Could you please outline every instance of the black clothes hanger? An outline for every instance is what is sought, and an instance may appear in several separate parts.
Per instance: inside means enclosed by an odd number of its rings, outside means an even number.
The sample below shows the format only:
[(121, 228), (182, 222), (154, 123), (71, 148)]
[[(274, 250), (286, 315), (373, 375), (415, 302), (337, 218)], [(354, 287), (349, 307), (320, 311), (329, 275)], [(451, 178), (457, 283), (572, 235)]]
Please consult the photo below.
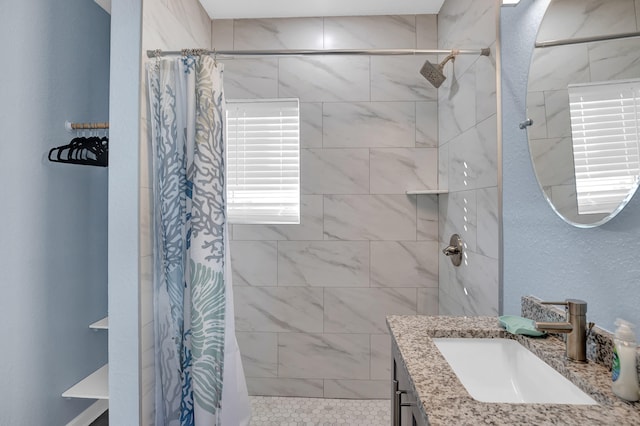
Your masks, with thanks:
[(108, 137), (102, 137), (92, 136), (90, 137), (79, 137), (73, 138), (69, 144), (57, 147), (50, 150), (48, 156), (49, 161), (56, 162), (104, 167), (108, 167)]

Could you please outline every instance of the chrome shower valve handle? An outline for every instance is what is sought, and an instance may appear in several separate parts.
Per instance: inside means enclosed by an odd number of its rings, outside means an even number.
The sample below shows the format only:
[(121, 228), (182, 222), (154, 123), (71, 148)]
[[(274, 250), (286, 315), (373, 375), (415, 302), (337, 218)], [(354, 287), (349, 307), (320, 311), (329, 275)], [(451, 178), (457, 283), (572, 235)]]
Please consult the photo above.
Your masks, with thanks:
[(451, 259), (453, 265), (459, 267), (462, 261), (463, 251), (463, 242), (458, 234), (453, 234), (450, 239), (450, 245), (442, 250), (443, 254)]

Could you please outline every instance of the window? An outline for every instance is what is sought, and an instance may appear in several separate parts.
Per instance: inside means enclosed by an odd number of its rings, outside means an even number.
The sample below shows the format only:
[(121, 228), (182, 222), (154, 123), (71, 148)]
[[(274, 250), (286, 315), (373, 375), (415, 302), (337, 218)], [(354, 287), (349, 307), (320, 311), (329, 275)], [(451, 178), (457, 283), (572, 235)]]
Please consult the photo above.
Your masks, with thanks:
[(640, 80), (618, 81), (569, 85), (569, 96), (577, 197), (579, 214), (612, 213), (637, 185), (640, 174), (639, 137), (640, 103)]
[(226, 162), (227, 210), (229, 222), (235, 224), (300, 224), (300, 164), (299, 133), (299, 99), (276, 99), (274, 100), (227, 100), (226, 123)]

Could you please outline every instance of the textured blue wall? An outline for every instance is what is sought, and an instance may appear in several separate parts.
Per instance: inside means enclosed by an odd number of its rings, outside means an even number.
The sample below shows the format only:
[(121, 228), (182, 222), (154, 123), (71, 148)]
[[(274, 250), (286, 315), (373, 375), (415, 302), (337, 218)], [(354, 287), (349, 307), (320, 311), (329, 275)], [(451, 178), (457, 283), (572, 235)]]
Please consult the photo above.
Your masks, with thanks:
[(2, 2), (0, 17), (0, 39), (3, 43), (0, 77), (0, 353), (0, 425), (59, 425), (67, 423), (93, 401), (65, 400), (60, 396), (63, 391), (107, 361), (107, 333), (90, 331), (87, 325), (107, 314), (107, 171), (103, 168), (52, 163), (45, 159), (50, 148), (68, 143), (73, 135), (64, 130), (64, 121), (108, 121), (109, 40), (109, 16), (93, 2), (85, 0), (31, 0)]
[(516, 7), (503, 7), (501, 15), (503, 139), (503, 162), (504, 314), (519, 314), (521, 295), (534, 295), (546, 300), (570, 298), (585, 299), (589, 305), (588, 319), (609, 330), (613, 330), (615, 318), (622, 317), (640, 326), (640, 198), (637, 194), (619, 215), (603, 226), (593, 229), (580, 229), (572, 227), (555, 215), (545, 200), (537, 184), (529, 156), (526, 132), (518, 129), (518, 123), (525, 119), (525, 102), (529, 64), (537, 30), (550, 0), (524, 0)]

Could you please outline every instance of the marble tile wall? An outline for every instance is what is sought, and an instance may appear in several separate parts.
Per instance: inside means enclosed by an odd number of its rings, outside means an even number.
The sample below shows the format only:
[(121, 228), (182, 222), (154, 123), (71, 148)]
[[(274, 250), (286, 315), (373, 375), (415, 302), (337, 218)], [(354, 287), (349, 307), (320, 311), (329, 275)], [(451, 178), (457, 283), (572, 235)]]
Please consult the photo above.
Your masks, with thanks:
[[(141, 425), (155, 425), (155, 403), (154, 396), (155, 379), (152, 271), (153, 265), (152, 246), (153, 242), (151, 228), (153, 213), (150, 146), (150, 137), (148, 133), (146, 79), (143, 68), (141, 98), (140, 149), (140, 174), (139, 178), (140, 194), (139, 212), (140, 216), (140, 256), (139, 260), (141, 275), (139, 280), (141, 300), (140, 313), (140, 326), (141, 352), (140, 356), (141, 374)], [(187, 47), (196, 47), (209, 48), (211, 40), (211, 22), (206, 13), (197, 0), (145, 0), (143, 5), (142, 46), (143, 63), (147, 63), (146, 50), (160, 49), (167, 50), (177, 50)]]
[[(535, 49), (531, 61), (527, 98), (527, 115), (535, 121), (528, 131), (529, 140), (536, 141), (531, 144), (537, 174), (545, 175), (545, 193), (564, 217), (577, 223), (591, 221), (591, 217), (577, 214), (576, 203), (575, 177), (571, 167), (565, 167), (567, 161), (572, 161), (573, 157), (567, 84), (640, 78), (640, 63), (637, 38), (621, 39)], [(640, 21), (636, 15), (639, 4), (631, 0), (560, 0), (556, 0), (553, 7), (545, 16), (537, 37), (538, 41), (612, 34), (639, 31)], [(563, 12), (572, 9), (572, 14)], [(584, 13), (574, 13), (579, 9)]]
[(638, 30), (637, 21), (638, 7), (638, 0), (622, 0), (554, 0), (554, 6), (551, 13), (546, 14), (539, 29), (537, 39), (538, 41), (553, 40), (569, 38), (597, 36), (598, 35), (634, 32)]
[(438, 128), (439, 136), (438, 163), (440, 188), (449, 190), (449, 194), (439, 196), (439, 249), (446, 247), (452, 234), (458, 233), (464, 241), (464, 255), (462, 265), (456, 268), (445, 256), (439, 256), (439, 313), (449, 315), (496, 315), (499, 311), (499, 220), (497, 178), (497, 153), (496, 80), (495, 50), (496, 46), (496, 1), (446, 0), (438, 16), (438, 46), (442, 49), (477, 49), (488, 47), (492, 50), (490, 57), (458, 56), (453, 64), (449, 62), (444, 69), (447, 78), (438, 91)]
[[(354, 398), (389, 398), (390, 343), (385, 323), (386, 314), (438, 314), (438, 204), (436, 196), (406, 196), (405, 190), (438, 187), (438, 93), (418, 73), (426, 57), (323, 56), (224, 60), (226, 98), (298, 97), (301, 102), (301, 159), (302, 217), (300, 225), (233, 225), (232, 251), (237, 333), (250, 391), (254, 395)], [(437, 21), (435, 15), (233, 20), (213, 20), (212, 42), (215, 49), (286, 49), (437, 48)]]

